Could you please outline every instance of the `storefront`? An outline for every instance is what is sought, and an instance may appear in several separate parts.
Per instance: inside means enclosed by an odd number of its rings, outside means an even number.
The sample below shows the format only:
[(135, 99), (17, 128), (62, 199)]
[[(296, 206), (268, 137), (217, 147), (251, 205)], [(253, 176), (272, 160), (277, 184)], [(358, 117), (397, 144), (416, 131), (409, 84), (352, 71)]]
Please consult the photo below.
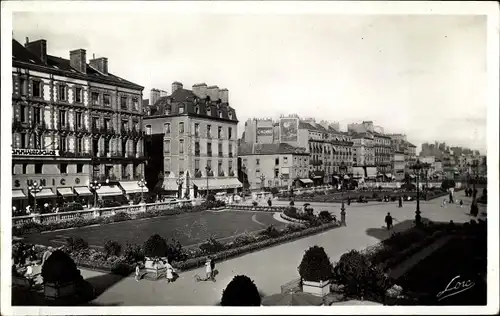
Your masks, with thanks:
[(90, 191), (88, 187), (83, 186), (79, 187), (75, 187), (74, 190), (78, 196), (74, 199), (85, 207), (90, 208), (92, 207), (94, 202), (94, 197), (93, 199), (94, 194)]
[(125, 193), (126, 196), (129, 201), (133, 201), (135, 196), (139, 196), (145, 194), (149, 192), (148, 188), (145, 186), (141, 188), (139, 185), (138, 181), (120, 181), (119, 184)]

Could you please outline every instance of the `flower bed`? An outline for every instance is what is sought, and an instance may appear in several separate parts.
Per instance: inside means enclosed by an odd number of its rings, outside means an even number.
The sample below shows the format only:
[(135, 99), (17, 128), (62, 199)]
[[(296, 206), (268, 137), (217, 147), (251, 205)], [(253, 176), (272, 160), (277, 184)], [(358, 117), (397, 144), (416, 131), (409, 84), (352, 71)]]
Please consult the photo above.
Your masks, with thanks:
[(87, 218), (79, 217), (79, 218), (62, 221), (43, 223), (29, 222), (21, 224), (22, 225), (12, 227), (12, 234), (15, 236), (19, 236), (31, 233), (81, 227), (99, 224), (107, 224), (115, 222), (138, 219), (174, 215), (189, 212), (199, 212), (219, 207), (226, 204), (220, 200), (215, 202), (205, 202), (201, 205), (192, 206), (190, 205), (184, 205), (171, 208), (151, 208), (143, 212), (118, 212), (113, 215)]

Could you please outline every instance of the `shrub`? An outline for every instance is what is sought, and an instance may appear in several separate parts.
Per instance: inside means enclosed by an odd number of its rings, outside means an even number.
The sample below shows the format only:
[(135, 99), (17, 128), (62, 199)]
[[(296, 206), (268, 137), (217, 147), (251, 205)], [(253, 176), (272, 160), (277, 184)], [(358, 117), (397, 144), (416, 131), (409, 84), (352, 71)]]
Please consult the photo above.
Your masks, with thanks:
[(330, 280), (332, 276), (333, 267), (331, 262), (329, 258), (325, 252), (323, 247), (314, 246), (306, 250), (301, 262), (298, 268), (300, 276), (304, 280), (317, 282)]
[(258, 206), (258, 202), (257, 201), (253, 201), (252, 204), (254, 207)]
[(213, 193), (209, 193), (206, 199), (207, 202), (215, 202), (216, 200), (215, 195)]
[(251, 279), (244, 275), (236, 275), (232, 280), (227, 286), (222, 295), (221, 304), (223, 306), (261, 306), (261, 298), (257, 288), (255, 284)]
[(147, 257), (165, 257), (167, 253), (167, 247), (166, 240), (159, 235), (155, 234), (150, 237), (144, 244), (144, 255)]
[(104, 247), (104, 252), (105, 252), (107, 256), (113, 256), (111, 255), (118, 256), (121, 254), (122, 247), (118, 242), (109, 240), (105, 242)]
[(280, 236), (281, 235), (280, 231), (276, 229), (274, 225), (269, 225), (265, 230), (260, 233), (262, 235), (267, 236), (270, 238), (275, 238)]
[(359, 298), (374, 298), (379, 302), (389, 287), (389, 281), (381, 269), (375, 266), (372, 266), (367, 257), (355, 250), (351, 250), (350, 252), (343, 254), (334, 269), (334, 279), (339, 283), (345, 286), (344, 289), (346, 295), (353, 296)]
[(221, 251), (224, 250), (224, 245), (211, 236), (206, 242), (200, 245), (200, 250), (205, 254), (213, 254)]
[(374, 199), (378, 198), (378, 194), (379, 193), (375, 192), (372, 194), (372, 198), (374, 198)]
[(319, 216), (318, 216), (321, 221), (327, 223), (331, 222), (333, 220), (332, 216), (329, 211), (324, 210), (319, 213)]
[(17, 242), (12, 245), (12, 260), (13, 258), (15, 264), (25, 264), (26, 260), (29, 256), (30, 249), (30, 245), (26, 244), (22, 242)]
[(294, 202), (292, 199), (289, 204), (292, 208), (294, 206)]
[(81, 237), (69, 237), (66, 241), (66, 245), (68, 248), (70, 252), (79, 252), (89, 249), (88, 242), (86, 241)]
[(82, 278), (78, 269), (74, 261), (67, 254), (60, 250), (55, 250), (52, 254), (46, 261), (42, 268), (42, 275), (44, 282), (57, 283), (55, 282), (62, 283), (77, 281), (81, 280)]
[(116, 214), (111, 217), (113, 222), (117, 222), (126, 221), (132, 219), (131, 215), (125, 212), (117, 212)]
[(252, 235), (247, 234), (243, 234), (235, 238), (234, 242), (232, 243), (236, 246), (241, 246), (246, 245), (252, 243), (256, 241), (256, 238)]
[(445, 190), (448, 190), (450, 188), (454, 188), (455, 186), (456, 185), (454, 180), (450, 179), (444, 179), (441, 184), (441, 188)]
[(174, 239), (175, 238), (171, 238), (169, 239), (168, 239), (166, 244), (167, 246), (166, 251), (166, 255), (169, 261), (185, 261), (187, 256), (183, 250), (182, 246), (179, 241)]
[(118, 259), (120, 260), (115, 261), (111, 268), (111, 272), (114, 274), (120, 275), (123, 276), (127, 276), (131, 274), (134, 270), (134, 267), (126, 262), (126, 261), (122, 259)]
[(274, 195), (277, 195), (279, 193), (279, 189), (275, 187), (272, 187), (270, 192)]

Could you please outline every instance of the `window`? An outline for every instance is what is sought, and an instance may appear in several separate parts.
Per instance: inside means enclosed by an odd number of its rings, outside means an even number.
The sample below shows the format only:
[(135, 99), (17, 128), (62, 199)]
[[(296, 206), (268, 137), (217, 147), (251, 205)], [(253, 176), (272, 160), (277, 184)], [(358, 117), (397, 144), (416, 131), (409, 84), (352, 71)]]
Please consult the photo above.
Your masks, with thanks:
[(99, 93), (97, 92), (91, 92), (91, 100), (93, 105), (99, 105), (100, 103), (99, 97)]
[(132, 98), (132, 102), (133, 104), (134, 110), (139, 111), (139, 105), (138, 98)]
[(75, 151), (76, 153), (80, 153), (83, 152), (83, 139), (82, 137), (78, 137), (76, 138), (75, 147)]
[(33, 97), (41, 98), (42, 96), (42, 82), (37, 80), (33, 80)]
[(170, 123), (165, 123), (164, 126), (165, 134), (170, 134), (171, 132)]
[(206, 108), (207, 112), (207, 116), (211, 116), (211, 106), (209, 105), (207, 105), (207, 110)]
[(283, 161), (285, 165), (288, 161), (288, 157), (283, 157)]
[(103, 105), (106, 107), (110, 107), (111, 105), (111, 99), (110, 95), (106, 94), (104, 94), (103, 97)]
[(82, 128), (83, 124), (82, 123), (82, 113), (80, 112), (76, 112), (75, 115), (76, 126), (78, 129)]
[(65, 136), (61, 136), (59, 140), (59, 150), (64, 151), (66, 151), (66, 138)]
[(80, 87), (76, 87), (75, 90), (75, 102), (78, 103), (83, 103), (83, 89)]
[(60, 126), (62, 127), (66, 127), (66, 111), (64, 110), (60, 110), (59, 113), (59, 118)]
[(271, 187), (272, 185), (272, 180), (268, 180), (268, 187)]
[(229, 154), (228, 152), (229, 156), (229, 157), (233, 157), (233, 149), (232, 144), (229, 144)]
[(212, 165), (211, 160), (207, 160), (207, 166), (210, 171), (211, 171), (212, 167)]
[(60, 101), (67, 101), (67, 87), (64, 85), (59, 85), (58, 88), (58, 96)]
[(170, 115), (171, 110), (171, 106), (168, 106), (166, 107), (164, 113), (165, 111), (165, 115)]
[(211, 125), (207, 125), (207, 138), (211, 138)]
[(229, 119), (232, 120), (233, 119), (233, 115), (231, 111), (229, 111), (228, 114)]
[(207, 143), (207, 156), (212, 156), (212, 143)]
[(151, 125), (146, 125), (146, 135), (152, 135)]
[(184, 140), (179, 140), (179, 154), (184, 154)]
[[(107, 138), (105, 138), (104, 141), (104, 154), (108, 155), (107, 154), (109, 153), (110, 149), (110, 140)], [(109, 174), (108, 172), (107, 174)]]
[(22, 163), (22, 174), (26, 174), (27, 172), (27, 168), (28, 164), (24, 163), (23, 165)]
[(279, 169), (275, 169), (274, 172), (274, 178), (278, 178), (279, 176)]
[(195, 108), (195, 113), (198, 114), (199, 114), (199, 108), (197, 105)]
[(26, 106), (21, 104), (20, 107), (20, 121), (24, 123), (25, 122), (26, 122), (27, 115), (26, 114)]
[(120, 101), (121, 110), (122, 109), (126, 109), (128, 108), (127, 103), (127, 96), (121, 96)]
[[(43, 164), (39, 163), (36, 163), (35, 166), (35, 174), (41, 174), (43, 169)], [(23, 168), (24, 170), (24, 165)]]
[(195, 156), (200, 156), (200, 144), (199, 142), (195, 142)]
[(181, 122), (179, 124), (179, 132), (180, 134), (184, 134), (184, 124), (185, 123)]
[(92, 128), (96, 129), (97, 127), (98, 129), (99, 123), (99, 118), (97, 117), (92, 117)]
[(42, 122), (42, 115), (41, 113), (42, 109), (38, 107), (34, 107), (33, 110), (33, 120), (34, 124), (41, 124)]
[(27, 80), (23, 78), (21, 78), (20, 81), (20, 92), (21, 96), (26, 96), (28, 92)]
[(228, 127), (228, 139), (232, 139), (232, 127)]
[(180, 114), (184, 113), (184, 106), (182, 105), (180, 106), (179, 107), (179, 112)]
[(219, 160), (218, 163), (218, 174), (221, 176), (225, 175), (224, 174), (223, 168), (223, 164), (222, 160)]
[(275, 160), (275, 165), (279, 165), (279, 157), (276, 157)]
[(199, 172), (200, 170), (199, 171), (200, 167), (200, 162), (197, 158), (197, 160), (195, 160), (195, 174)]
[(122, 120), (121, 130), (123, 131), (127, 131), (129, 130), (128, 126), (129, 128), (128, 124), (129, 126), (129, 121), (127, 120)]
[(25, 133), (20, 133), (21, 147), (22, 148), (27, 148), (27, 134)]
[(221, 139), (222, 135), (222, 127), (220, 126), (218, 126), (218, 138)]
[(222, 111), (219, 111), (219, 117), (222, 118), (223, 118), (223, 114)]
[(195, 136), (197, 136), (198, 138), (199, 134), (199, 125), (200, 124), (196, 123), (194, 125), (194, 130)]
[(257, 158), (256, 161), (256, 165), (260, 165), (260, 159)]
[(109, 118), (105, 118), (104, 121), (104, 127), (108, 132), (111, 128), (111, 122)]
[(222, 157), (223, 155), (223, 147), (221, 143), (219, 143), (218, 146), (218, 153), (219, 157)]
[(65, 174), (67, 173), (67, 169), (68, 165), (67, 163), (61, 163), (59, 167), (60, 169), (60, 173)]

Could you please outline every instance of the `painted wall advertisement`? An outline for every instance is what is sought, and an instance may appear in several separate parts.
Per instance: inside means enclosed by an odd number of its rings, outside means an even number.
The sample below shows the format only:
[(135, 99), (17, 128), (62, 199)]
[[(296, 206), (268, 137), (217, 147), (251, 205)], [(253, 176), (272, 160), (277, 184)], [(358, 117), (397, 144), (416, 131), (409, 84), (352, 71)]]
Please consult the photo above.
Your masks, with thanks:
[(257, 136), (272, 136), (273, 134), (273, 128), (271, 127), (258, 127), (257, 130)]
[(279, 128), (280, 126), (280, 141), (283, 142), (293, 142), (298, 141), (298, 126), (299, 122), (298, 118), (281, 118)]

